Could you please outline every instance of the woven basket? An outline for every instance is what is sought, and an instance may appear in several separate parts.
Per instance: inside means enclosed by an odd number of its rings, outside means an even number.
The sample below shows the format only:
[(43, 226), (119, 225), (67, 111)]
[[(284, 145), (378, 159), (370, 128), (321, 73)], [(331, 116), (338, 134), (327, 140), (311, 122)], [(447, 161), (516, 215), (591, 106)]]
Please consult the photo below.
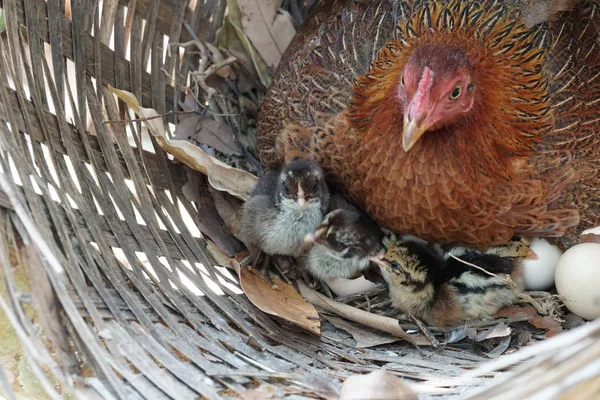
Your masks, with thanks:
[(144, 107), (152, 108), (173, 123), (187, 84), (199, 61), (195, 47), (176, 44), (193, 40), (213, 43), (217, 29), (222, 25), (226, 1), (105, 0), (101, 9), (94, 0), (74, 0), (69, 18), (61, 0), (6, 0), (2, 2), (7, 27), (0, 45), (0, 117), (2, 122), (0, 137), (0, 294), (0, 392), (7, 398), (122, 398), (131, 399), (322, 398), (335, 399), (346, 376), (385, 368), (404, 379), (421, 396), (517, 399), (535, 395), (546, 400), (573, 388), (568, 398), (585, 398), (600, 394), (600, 320), (493, 361), (471, 354), (468, 349), (418, 350), (401, 342), (374, 349), (357, 349), (331, 335), (315, 336), (260, 311), (241, 293), (236, 276), (221, 266), (207, 250), (207, 241), (183, 220), (189, 215), (197, 221), (203, 205), (189, 201), (182, 191), (189, 172), (151, 140), (151, 152), (139, 143), (132, 147), (128, 135), (138, 138), (144, 124), (135, 118), (109, 90), (109, 86), (131, 92)]

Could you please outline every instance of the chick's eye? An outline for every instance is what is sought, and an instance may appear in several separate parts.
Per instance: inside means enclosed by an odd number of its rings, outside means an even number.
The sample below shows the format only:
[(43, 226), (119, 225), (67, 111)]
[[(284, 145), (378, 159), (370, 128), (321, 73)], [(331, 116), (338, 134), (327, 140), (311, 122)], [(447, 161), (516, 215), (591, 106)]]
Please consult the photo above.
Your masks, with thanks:
[(460, 86), (456, 86), (452, 91), (450, 95), (450, 99), (453, 100), (457, 99), (460, 96), (461, 92), (461, 88)]
[(331, 248), (337, 251), (341, 251), (343, 249), (343, 245), (342, 243), (338, 241), (336, 237), (331, 236), (327, 239)]

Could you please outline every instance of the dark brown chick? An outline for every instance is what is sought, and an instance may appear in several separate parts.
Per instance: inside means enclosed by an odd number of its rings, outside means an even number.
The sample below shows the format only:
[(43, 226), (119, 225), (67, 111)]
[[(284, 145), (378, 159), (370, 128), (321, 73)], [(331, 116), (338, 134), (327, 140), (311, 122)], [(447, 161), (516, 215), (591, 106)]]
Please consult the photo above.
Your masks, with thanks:
[[(489, 248), (490, 254), (460, 247), (453, 248), (446, 252), (439, 246), (417, 240), (405, 240), (401, 237), (388, 233), (383, 241), (385, 255), (377, 261), (381, 268), (381, 275), (388, 287), (393, 306), (406, 313), (414, 316), (429, 324), (442, 327), (456, 325), (471, 320), (491, 316), (503, 307), (515, 303), (522, 288), (520, 264), (514, 259), (500, 256), (492, 253), (504, 253), (505, 249)], [(524, 254), (511, 252), (509, 254)], [(462, 260), (455, 259), (450, 254)]]
[(348, 279), (357, 277), (370, 267), (370, 258), (376, 254), (381, 248), (382, 230), (371, 220), (366, 215), (343, 209), (338, 209), (329, 213), (315, 231), (306, 236), (305, 241), (313, 245), (303, 259), (303, 263), (308, 272), (317, 279), (326, 280), (339, 278)]
[(240, 234), (240, 239), (247, 245), (255, 263), (258, 261), (258, 257), (261, 252), (265, 255), (261, 270), (264, 275), (268, 277), (271, 255), (291, 256), (296, 257), (303, 253), (305, 249), (304, 237), (308, 234), (313, 232), (321, 222), (328, 207), (329, 199), (328, 189), (323, 172), (317, 164), (309, 160), (297, 160), (287, 164), (280, 172), (268, 172), (260, 179), (251, 195), (243, 207)]
[(577, 243), (576, 230), (600, 225), (600, 45), (600, 0), (515, 0), (497, 1), (335, 0), (322, 7), (300, 32), (283, 58), (264, 103), (259, 120), (257, 140), (262, 162), (276, 166), (289, 157), (309, 153), (353, 201), (384, 227), (437, 242), (482, 247), (505, 243), (515, 236), (563, 237), (563, 245)]

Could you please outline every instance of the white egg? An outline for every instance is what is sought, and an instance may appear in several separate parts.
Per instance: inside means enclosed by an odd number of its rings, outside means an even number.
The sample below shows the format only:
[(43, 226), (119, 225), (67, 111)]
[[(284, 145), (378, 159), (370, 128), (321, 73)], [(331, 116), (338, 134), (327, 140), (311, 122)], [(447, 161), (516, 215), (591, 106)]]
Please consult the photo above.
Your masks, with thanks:
[(339, 297), (351, 295), (371, 290), (377, 287), (377, 284), (367, 280), (362, 276), (358, 278), (354, 279), (331, 279), (326, 282), (330, 289)]
[(526, 290), (546, 290), (553, 287), (556, 265), (563, 252), (556, 246), (550, 244), (544, 239), (536, 238), (531, 241), (530, 249), (537, 254), (538, 258), (537, 260), (526, 259), (522, 261), (523, 275), (524, 284)]
[(581, 234), (582, 235), (591, 234), (600, 235), (600, 226), (598, 226), (596, 227), (584, 230)]
[(557, 266), (555, 276), (557, 291), (562, 298), (567, 308), (572, 312), (587, 320), (591, 320), (600, 317), (600, 244), (596, 243), (583, 243), (573, 247), (566, 251), (560, 259)]

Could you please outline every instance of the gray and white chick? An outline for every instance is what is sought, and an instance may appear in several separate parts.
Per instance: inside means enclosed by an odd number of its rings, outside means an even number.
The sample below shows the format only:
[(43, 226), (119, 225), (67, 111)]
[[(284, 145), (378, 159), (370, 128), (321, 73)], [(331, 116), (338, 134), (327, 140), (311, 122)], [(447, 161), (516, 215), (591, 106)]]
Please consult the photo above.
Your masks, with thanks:
[(304, 239), (308, 244), (312, 242), (313, 246), (303, 258), (303, 265), (310, 274), (319, 280), (327, 280), (339, 278), (354, 278), (368, 270), (371, 265), (370, 258), (380, 251), (383, 234), (382, 230), (365, 214), (345, 209), (337, 209), (326, 215), (322, 222), (315, 230)]
[(303, 253), (307, 247), (304, 241), (304, 237), (315, 230), (321, 222), (329, 204), (329, 194), (324, 173), (316, 163), (310, 160), (295, 160), (286, 165), (280, 172), (269, 172), (261, 178), (243, 208), (240, 235), (240, 239), (247, 245), (256, 264), (260, 252), (266, 255), (260, 272), (270, 281), (270, 256), (276, 255), (297, 257)]

